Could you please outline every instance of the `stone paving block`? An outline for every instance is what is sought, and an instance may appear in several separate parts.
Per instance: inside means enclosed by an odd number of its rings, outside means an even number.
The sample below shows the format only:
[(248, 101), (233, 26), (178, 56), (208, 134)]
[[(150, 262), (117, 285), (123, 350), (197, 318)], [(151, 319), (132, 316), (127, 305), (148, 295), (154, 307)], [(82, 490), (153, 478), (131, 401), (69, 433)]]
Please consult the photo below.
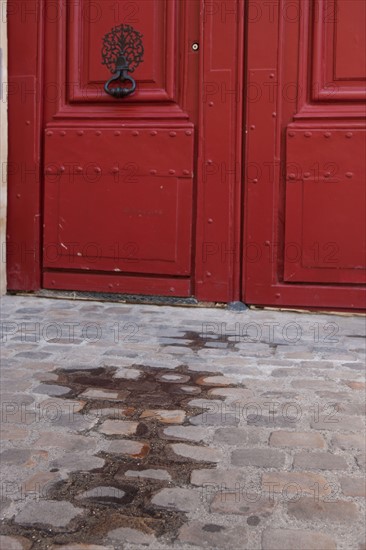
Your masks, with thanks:
[(248, 426), (263, 427), (272, 429), (277, 428), (295, 428), (297, 423), (296, 417), (286, 416), (277, 414), (272, 416), (269, 412), (263, 415), (258, 413), (250, 414), (250, 410), (249, 408), (246, 420)]
[(139, 418), (153, 418), (164, 424), (180, 424), (184, 422), (186, 414), (184, 410), (164, 410), (158, 409), (154, 410), (151, 409), (143, 411)]
[(69, 472), (78, 472), (88, 471), (100, 468), (105, 464), (105, 460), (99, 457), (82, 453), (68, 453), (51, 462), (51, 467), (60, 469), (64, 469)]
[(201, 389), (199, 387), (184, 385), (182, 386), (180, 386), (180, 391), (189, 395), (197, 395), (201, 393)]
[(332, 443), (335, 447), (346, 450), (355, 449), (366, 451), (366, 439), (363, 433), (361, 434), (340, 434), (334, 435), (332, 439)]
[(15, 311), (16, 314), (31, 314), (35, 315), (36, 314), (41, 313), (44, 311), (43, 308), (39, 307), (22, 307), (24, 308), (20, 308)]
[[(54, 373), (44, 372), (38, 372), (34, 373), (33, 378), (42, 382), (51, 381), (56, 381), (60, 378), (59, 377), (58, 375)], [(27, 372), (27, 376), (29, 377), (29, 372), (25, 371)]]
[(3, 379), (1, 385), (2, 391), (11, 392), (15, 392), (26, 391), (30, 389), (31, 387), (31, 381), (19, 380), (7, 379)]
[(166, 438), (176, 440), (187, 440), (197, 442), (203, 441), (207, 438), (208, 434), (206, 429), (194, 426), (168, 426), (170, 427), (164, 428), (163, 433)]
[(99, 501), (121, 501), (126, 494), (124, 491), (116, 487), (110, 486), (98, 486), (81, 493), (76, 496), (76, 500), (80, 500), (87, 499)]
[(106, 435), (118, 435), (122, 436), (129, 435), (134, 435), (136, 432), (138, 426), (138, 422), (133, 421), (115, 420), (107, 419), (100, 425), (99, 430), (102, 433)]
[(197, 384), (205, 386), (218, 387), (223, 387), (233, 385), (237, 382), (232, 378), (227, 377), (225, 376), (219, 375), (217, 376), (206, 376), (197, 378), (196, 381)]
[[(271, 376), (275, 377), (276, 378), (299, 376), (303, 376), (304, 374), (304, 369), (302, 368), (295, 368), (289, 366), (289, 367), (285, 368), (281, 368), (275, 369), (271, 372)], [(319, 364), (318, 367), (319, 369)]]
[[(365, 369), (364, 361), (363, 363), (362, 361), (359, 363), (342, 363), (342, 368), (347, 368), (356, 371), (362, 371), (362, 373)], [(365, 351), (362, 352), (365, 353)]]
[[(279, 391), (275, 389), (271, 390), (269, 390), (262, 393), (260, 393), (261, 397), (269, 398), (274, 399), (277, 401), (286, 400), (292, 400), (292, 401), (298, 398), (298, 392), (296, 392), (286, 389), (281, 390), (283, 391)], [(259, 391), (262, 392), (262, 389)]]
[(109, 545), (108, 546), (102, 545), (89, 544), (79, 543), (69, 543), (71, 544), (61, 545), (53, 545), (50, 550), (115, 550), (115, 548)]
[(131, 368), (132, 369), (126, 368), (118, 368), (117, 372), (115, 373), (113, 377), (117, 379), (123, 378), (121, 379), (135, 380), (139, 378), (140, 378), (141, 374), (142, 374), (140, 370), (135, 369)]
[(161, 469), (148, 469), (144, 470), (127, 470), (124, 475), (131, 478), (150, 479), (160, 480), (167, 481), (171, 481), (171, 476), (167, 470)]
[(175, 345), (169, 346), (165, 346), (164, 351), (167, 353), (174, 355), (178, 355), (189, 356), (194, 354), (193, 350), (188, 347)]
[(207, 487), (206, 495), (213, 494), (217, 492), (228, 491), (228, 492), (233, 491), (238, 487), (243, 488), (247, 482), (247, 475), (245, 470), (241, 469), (235, 469), (225, 470), (218, 468), (213, 469), (203, 469), (193, 470), (191, 476), (191, 484), (196, 486)]
[(288, 503), (288, 514), (295, 517), (296, 519), (304, 521), (316, 521), (324, 523), (328, 522), (343, 523), (354, 522), (359, 520), (361, 516), (359, 510), (354, 502), (344, 501), (339, 500), (332, 502), (307, 497), (303, 497), (295, 502)]
[(196, 426), (234, 426), (238, 425), (240, 420), (239, 420), (237, 412), (235, 411), (230, 412), (230, 411), (213, 412), (210, 410), (206, 412), (195, 416), (190, 418), (190, 423)]
[(333, 404), (334, 409), (336, 410), (339, 415), (344, 415), (348, 417), (355, 415), (359, 415), (364, 417), (366, 414), (366, 403), (365, 401), (362, 403), (355, 403), (357, 402), (350, 403), (338, 402)]
[(248, 516), (252, 516), (252, 524), (256, 523), (255, 517), (259, 520), (258, 516), (264, 517), (268, 517), (273, 511), (275, 504), (273, 499), (270, 499), (266, 496), (250, 493), (236, 491), (238, 492), (218, 492), (213, 499), (210, 506), (211, 513), (230, 514)]
[(190, 522), (180, 528), (178, 539), (181, 543), (186, 543), (194, 545), (198, 548), (214, 548), (232, 550), (237, 550), (247, 548), (247, 530), (243, 527), (239, 526), (231, 527), (223, 526), (216, 523)]
[(322, 390), (335, 391), (338, 389), (338, 385), (336, 382), (327, 380), (328, 381), (320, 380), (310, 380), (312, 379), (307, 380), (303, 379), (304, 380), (295, 380), (291, 382), (291, 386), (295, 388), (302, 389), (307, 390), (305, 389), (312, 390)]
[(270, 528), (264, 530), (262, 537), (262, 550), (288, 550), (292, 549), (301, 550), (336, 550), (337, 546), (336, 542), (332, 537), (327, 534), (310, 530), (294, 529), (276, 529)]
[(364, 432), (365, 428), (365, 425), (361, 418), (353, 416), (349, 417), (341, 415), (338, 413), (333, 413), (332, 411), (332, 416), (329, 418), (321, 418), (314, 420), (312, 420), (310, 424), (311, 428), (318, 430), (338, 431), (359, 432)]
[(0, 430), (0, 441), (7, 442), (20, 440), (24, 440), (28, 435), (28, 431), (24, 428), (17, 426), (12, 423), (7, 424), (2, 424)]
[(66, 427), (69, 431), (78, 432), (90, 429), (97, 423), (98, 418), (96, 417), (93, 418), (89, 413), (87, 415), (79, 414), (70, 414), (68, 413), (59, 415), (56, 412), (54, 420), (52, 416), (46, 424), (59, 427)]
[(248, 439), (248, 435), (247, 430), (241, 428), (231, 427), (226, 428), (220, 428), (215, 430), (214, 438), (214, 442), (219, 443), (223, 443), (228, 445), (239, 446), (246, 446)]
[(359, 390), (364, 392), (366, 387), (366, 386), (365, 382), (357, 381), (346, 381), (345, 384), (353, 390)]
[(324, 353), (323, 352), (322, 357), (323, 358), (330, 361), (338, 362), (357, 361), (357, 357), (355, 354), (349, 353)]
[(311, 472), (267, 472), (262, 474), (262, 489), (270, 494), (281, 494), (286, 499), (288, 499), (288, 495), (295, 495), (297, 496), (307, 494), (313, 495), (328, 496), (332, 493), (332, 486), (324, 476)]
[(193, 512), (197, 510), (201, 507), (201, 501), (200, 494), (197, 490), (193, 489), (180, 488), (166, 488), (161, 490), (153, 496), (152, 501), (151, 499), (152, 504), (158, 507), (185, 512)]
[(133, 458), (143, 458), (148, 455), (150, 448), (147, 443), (125, 439), (127, 440), (116, 440), (112, 441), (108, 447), (106, 452), (110, 453), (115, 454), (127, 455)]
[(96, 444), (94, 440), (85, 436), (81, 435), (68, 434), (52, 431), (54, 432), (42, 432), (42, 435), (36, 440), (35, 445), (39, 448), (55, 448), (63, 450), (74, 451), (78, 451), (91, 450), (95, 448)]
[(271, 446), (282, 447), (299, 447), (320, 448), (324, 448), (326, 445), (324, 438), (320, 434), (311, 432), (296, 432), (284, 431), (278, 430), (271, 433), (269, 443)]
[(221, 342), (217, 342), (213, 341), (211, 342), (207, 342), (205, 345), (205, 347), (218, 348), (226, 348), (228, 347), (228, 343)]
[(29, 460), (31, 456), (31, 453), (29, 449), (24, 449), (15, 448), (11, 449), (6, 449), (0, 453), (0, 463), (3, 464), (19, 465), (26, 464)]
[(366, 497), (366, 481), (365, 477), (357, 478), (347, 477), (343, 477), (339, 479), (341, 486), (342, 491), (345, 496), (356, 497)]
[(333, 470), (343, 470), (347, 469), (347, 463), (345, 459), (341, 456), (330, 453), (312, 453), (302, 452), (294, 455), (294, 467), (307, 470), (308, 469)]
[(82, 399), (84, 398), (89, 399), (100, 399), (113, 400), (117, 400), (119, 396), (119, 392), (111, 390), (103, 390), (91, 388), (83, 392), (79, 397)]
[(176, 359), (164, 357), (157, 357), (151, 356), (143, 359), (141, 363), (145, 366), (153, 368), (175, 369), (182, 365), (182, 361)]
[(286, 358), (290, 359), (301, 360), (314, 360), (315, 358), (315, 354), (311, 352), (304, 351), (304, 352), (299, 351), (291, 352), (286, 352), (286, 350), (283, 354)]
[[(33, 396), (27, 393), (5, 393), (0, 386), (1, 396), (1, 401), (4, 410), (6, 404), (19, 405), (23, 405), (24, 406), (32, 404), (35, 400)], [(2, 422), (6, 422), (6, 415), (2, 414)]]
[(59, 396), (64, 395), (70, 392), (71, 388), (54, 384), (42, 384), (38, 386), (33, 390), (36, 393), (41, 394), (45, 394), (51, 396)]
[(208, 447), (196, 446), (185, 444), (181, 444), (172, 444), (171, 447), (174, 453), (182, 457), (189, 458), (200, 461), (209, 462), (219, 462), (224, 457), (221, 450)]
[(246, 466), (253, 466), (263, 468), (280, 468), (284, 466), (285, 460), (285, 454), (274, 449), (258, 448), (252, 448), (248, 449), (241, 449), (233, 451), (231, 458), (231, 463), (235, 466), (245, 467)]
[(131, 407), (124, 407), (118, 404), (113, 407), (111, 403), (105, 402), (100, 407), (89, 409), (85, 417), (89, 419), (94, 419), (94, 423), (98, 421), (98, 419), (104, 419), (106, 418), (116, 420), (125, 420), (130, 417), (134, 413), (135, 409)]
[[(195, 398), (190, 400), (187, 404), (189, 407), (200, 408), (204, 411), (208, 412), (205, 414), (212, 414), (216, 412), (222, 411), (222, 415), (227, 410), (231, 408), (226, 406), (226, 403), (221, 400), (215, 399)], [(235, 408), (231, 410), (235, 411)]]
[(136, 529), (121, 527), (123, 528), (118, 528), (111, 531), (110, 530), (106, 537), (119, 545), (122, 543), (127, 543), (140, 546), (150, 545), (154, 545), (156, 542), (156, 537), (152, 534), (145, 533)]
[(25, 352), (21, 352), (16, 354), (15, 357), (18, 358), (22, 358), (35, 360), (40, 361), (44, 359), (45, 359), (51, 355), (51, 353), (40, 351), (27, 351)]
[(163, 382), (171, 384), (183, 384), (189, 382), (190, 378), (190, 376), (178, 373), (165, 373), (163, 374), (158, 376), (157, 379)]
[(213, 396), (219, 396), (227, 398), (230, 401), (234, 400), (235, 401), (239, 401), (245, 403), (249, 402), (254, 393), (250, 389), (240, 388), (217, 387), (219, 388), (214, 388), (208, 391), (208, 395)]
[(29, 550), (33, 542), (34, 541), (30, 541), (24, 537), (18, 536), (15, 537), (11, 536), (0, 535), (0, 548), (3, 550)]
[(39, 500), (41, 501), (36, 501), (28, 502), (22, 510), (15, 516), (14, 521), (15, 523), (23, 525), (37, 525), (37, 524), (59, 528), (65, 527), (75, 518), (82, 515), (85, 509), (76, 507), (69, 502), (65, 501)]

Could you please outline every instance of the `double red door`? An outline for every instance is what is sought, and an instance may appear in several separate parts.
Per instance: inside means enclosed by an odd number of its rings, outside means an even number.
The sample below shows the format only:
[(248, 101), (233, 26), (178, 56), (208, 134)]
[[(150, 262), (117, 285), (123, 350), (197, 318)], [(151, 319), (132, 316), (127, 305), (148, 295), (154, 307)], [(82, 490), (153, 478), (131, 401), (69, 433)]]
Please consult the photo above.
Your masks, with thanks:
[[(365, 86), (363, 36), (364, 3), (357, 0), (248, 1), (170, 0), (82, 0), (51, 3), (19, 0), (9, 3), (9, 138), (8, 289), (36, 290), (40, 288), (196, 297), (201, 300), (222, 301), (242, 300), (252, 304), (362, 308), (365, 304), (365, 167), (363, 163), (365, 143)], [(122, 61), (122, 55), (136, 84), (135, 93), (121, 97), (110, 95), (105, 85)], [(126, 82), (109, 86), (131, 86)]]

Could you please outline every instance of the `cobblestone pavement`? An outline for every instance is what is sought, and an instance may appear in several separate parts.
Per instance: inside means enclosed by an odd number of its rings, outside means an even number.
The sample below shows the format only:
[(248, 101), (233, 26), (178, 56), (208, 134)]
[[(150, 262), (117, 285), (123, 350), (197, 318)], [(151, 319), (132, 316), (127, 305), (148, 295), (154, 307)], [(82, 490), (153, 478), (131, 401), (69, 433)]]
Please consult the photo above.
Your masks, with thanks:
[(365, 317), (250, 310), (239, 312), (218, 308), (183, 308), (49, 299), (23, 296), (8, 296), (2, 299), (2, 378), (1, 513), (2, 523), (1, 550), (104, 550), (141, 548), (162, 549), (220, 548), (258, 550), (364, 549), (365, 487)]

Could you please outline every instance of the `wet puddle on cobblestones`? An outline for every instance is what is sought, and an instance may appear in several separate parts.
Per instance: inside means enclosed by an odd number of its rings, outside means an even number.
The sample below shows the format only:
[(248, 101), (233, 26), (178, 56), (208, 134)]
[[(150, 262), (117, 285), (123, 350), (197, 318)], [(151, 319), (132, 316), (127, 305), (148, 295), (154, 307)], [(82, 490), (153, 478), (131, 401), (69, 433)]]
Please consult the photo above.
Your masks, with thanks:
[[(176, 537), (178, 530), (186, 521), (186, 513), (156, 506), (151, 502), (154, 495), (163, 488), (189, 488), (192, 470), (217, 467), (211, 462), (197, 460), (174, 453), (170, 445), (177, 443), (202, 446), (208, 446), (199, 438), (194, 440), (163, 432), (166, 428), (192, 426), (188, 419), (203, 412), (203, 400), (221, 399), (216, 395), (210, 395), (211, 390), (220, 386), (221, 373), (215, 373), (215, 381), (210, 385), (211, 372), (192, 372), (185, 366), (170, 370), (131, 364), (131, 368), (103, 367), (96, 369), (57, 369), (58, 380), (49, 383), (68, 387), (71, 391), (62, 398), (83, 404), (82, 410), (75, 414), (96, 422), (92, 428), (78, 430), (70, 425), (67, 433), (78, 433), (84, 435), (95, 432), (102, 434), (104, 443), (117, 446), (111, 453), (107, 444), (107, 451), (100, 451), (94, 455), (105, 460), (104, 466), (93, 470), (69, 472), (67, 479), (53, 484), (47, 494), (47, 499), (71, 502), (74, 506), (87, 508), (85, 516), (71, 521), (67, 528), (55, 529), (20, 526), (10, 521), (6, 522), (5, 534), (22, 535), (37, 542), (36, 548), (40, 550), (47, 549), (53, 544), (64, 544), (71, 542), (102, 544), (108, 532), (121, 527), (127, 527), (172, 541)], [(122, 420), (127, 433), (119, 433), (115, 424)], [(128, 445), (123, 453), (117, 451), (121, 441)], [(55, 473), (60, 469), (50, 462), (48, 471)], [(222, 385), (226, 387), (239, 387), (226, 381)], [(196, 406), (189, 403), (198, 398), (201, 402)]]

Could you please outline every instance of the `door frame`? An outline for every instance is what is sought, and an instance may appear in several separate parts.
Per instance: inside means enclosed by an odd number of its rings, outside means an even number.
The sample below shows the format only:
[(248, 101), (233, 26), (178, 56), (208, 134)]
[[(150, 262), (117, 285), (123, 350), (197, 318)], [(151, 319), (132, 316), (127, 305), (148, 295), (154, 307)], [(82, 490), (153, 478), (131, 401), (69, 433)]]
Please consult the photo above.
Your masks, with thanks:
[[(193, 229), (194, 270), (192, 274), (192, 293), (199, 301), (219, 301), (226, 302), (240, 299), (241, 271), (240, 253), (241, 249), (241, 212), (242, 112), (243, 96), (244, 14), (245, 0), (228, 0), (223, 7), (221, 3), (197, 0), (200, 4), (200, 71), (199, 82), (200, 106), (198, 139), (196, 216)], [(37, 0), (30, 0), (26, 3), (20, 0), (12, 2), (8, 9), (9, 59), (9, 124), (8, 209), (7, 217), (8, 229), (7, 262), (8, 290), (38, 291), (42, 286), (42, 268), (43, 178), (42, 174), (43, 148), (43, 104), (44, 98), (43, 59), (46, 18), (51, 16)], [(151, 281), (147, 293), (160, 293)], [(127, 286), (130, 293), (137, 293), (131, 280)], [(225, 54), (225, 65), (220, 67), (223, 50)]]

